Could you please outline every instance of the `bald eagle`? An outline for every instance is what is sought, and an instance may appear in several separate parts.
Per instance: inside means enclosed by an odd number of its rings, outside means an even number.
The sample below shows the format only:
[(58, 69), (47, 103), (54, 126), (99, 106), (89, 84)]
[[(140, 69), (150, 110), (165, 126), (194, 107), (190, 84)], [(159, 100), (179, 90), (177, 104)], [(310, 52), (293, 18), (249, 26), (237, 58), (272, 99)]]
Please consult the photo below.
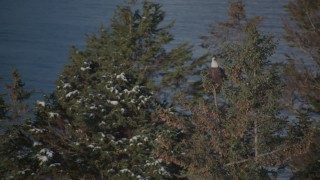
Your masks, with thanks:
[(217, 98), (217, 91), (219, 92), (221, 86), (223, 82), (226, 78), (226, 76), (224, 71), (218, 64), (216, 60), (215, 62), (215, 57), (212, 57), (211, 67), (210, 69), (210, 73), (212, 80), (213, 86), (214, 100), (216, 108), (217, 109), (218, 109)]
[(215, 57), (212, 57), (211, 67), (210, 70), (210, 74), (212, 79), (213, 85), (215, 89), (219, 89), (221, 86), (226, 77), (225, 72), (218, 64), (216, 60), (215, 62)]

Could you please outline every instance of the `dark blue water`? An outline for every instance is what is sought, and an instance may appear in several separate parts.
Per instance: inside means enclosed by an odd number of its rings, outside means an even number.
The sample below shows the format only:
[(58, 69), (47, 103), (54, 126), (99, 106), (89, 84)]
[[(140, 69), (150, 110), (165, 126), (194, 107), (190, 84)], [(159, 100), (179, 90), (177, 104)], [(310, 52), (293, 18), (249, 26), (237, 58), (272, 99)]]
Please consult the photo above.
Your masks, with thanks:
[[(41, 90), (45, 93), (50, 93), (55, 87), (55, 81), (58, 75), (62, 70), (64, 64), (68, 63), (68, 56), (71, 45), (79, 48), (83, 48), (85, 44), (85, 33), (90, 34), (97, 32), (99, 28), (102, 24), (107, 26), (112, 17), (115, 6), (125, 1), (113, 0), (28, 0), (0, 0), (0, 77), (4, 77), (6, 81), (10, 79), (10, 71), (12, 67), (18, 68), (23, 76), (28, 88), (37, 90), (36, 96), (39, 96)], [(187, 41), (195, 44), (195, 56), (202, 53), (201, 49), (198, 47), (201, 42), (199, 38), (202, 35), (206, 35), (208, 29), (208, 25), (214, 23), (225, 20), (228, 6), (227, 1), (215, 0), (161, 0), (157, 2), (163, 3), (163, 9), (167, 12), (166, 23), (176, 19), (176, 23), (172, 31), (176, 39), (172, 45)], [(274, 34), (279, 38), (283, 34), (282, 25), (282, 21), (287, 15), (283, 8), (288, 0), (245, 0), (248, 16), (259, 15), (264, 16), (265, 20), (263, 24), (262, 29)], [(273, 58), (276, 61), (284, 59), (283, 53), (288, 49), (281, 40), (277, 53)]]

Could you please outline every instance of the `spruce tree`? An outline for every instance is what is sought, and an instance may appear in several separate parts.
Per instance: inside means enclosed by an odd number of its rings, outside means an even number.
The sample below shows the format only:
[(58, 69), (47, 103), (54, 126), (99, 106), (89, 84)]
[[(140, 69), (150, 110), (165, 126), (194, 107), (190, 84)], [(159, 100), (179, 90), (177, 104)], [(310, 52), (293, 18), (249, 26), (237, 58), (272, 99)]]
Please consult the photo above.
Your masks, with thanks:
[(13, 69), (12, 72), (12, 83), (10, 84), (6, 84), (5, 88), (8, 90), (8, 95), (10, 96), (10, 100), (7, 106), (8, 106), (8, 116), (11, 121), (14, 121), (19, 122), (20, 118), (25, 114), (28, 112), (28, 105), (25, 101), (29, 99), (32, 94), (32, 91), (27, 91), (24, 86), (25, 86), (25, 83), (23, 83), (21, 76), (17, 69)]
[(4, 99), (5, 94), (4, 96), (4, 94), (0, 94), (0, 120), (2, 121), (6, 119), (7, 117), (8, 108)]
[[(290, 131), (293, 141), (301, 140), (305, 142), (303, 149), (298, 156), (297, 156), (290, 161), (290, 165), (296, 177), (304, 179), (316, 179), (320, 177), (318, 169), (320, 165), (319, 160), (319, 155), (320, 150), (319, 145), (319, 126), (317, 121), (320, 111), (320, 98), (319, 94), (320, 90), (320, 35), (319, 31), (320, 25), (320, 16), (319, 12), (320, 8), (320, 0), (296, 0), (289, 2), (286, 8), (290, 16), (290, 20), (284, 21), (284, 28), (286, 32), (285, 38), (295, 51), (290, 54), (286, 54), (288, 58), (289, 62), (285, 67), (285, 71), (287, 76), (287, 82), (288, 86), (287, 90), (288, 100), (292, 103), (288, 103), (288, 107), (296, 117), (292, 125), (292, 130)], [(308, 66), (308, 64), (312, 64), (312, 66)]]
[[(165, 46), (174, 38), (168, 31), (172, 24), (160, 26), (165, 14), (159, 4), (146, 1), (137, 4), (133, 1), (122, 7), (117, 8), (109, 29), (101, 28), (100, 35), (89, 36), (85, 50), (71, 49), (70, 63), (65, 66), (57, 81), (57, 89), (43, 101), (37, 101), (34, 113), (36, 119), (23, 127), (24, 131), (7, 143), (5, 147), (13, 148), (16, 142), (22, 141), (25, 146), (18, 146), (11, 154), (6, 163), (13, 163), (13, 159), (21, 162), (15, 169), (16, 174), (5, 170), (4, 177), (27, 178), (41, 178), (45, 177), (58, 178), (84, 178), (107, 179), (166, 179), (174, 178), (175, 174), (164, 161), (153, 153), (156, 138), (152, 118), (160, 107), (156, 101), (159, 88), (154, 84), (154, 79), (160, 72), (166, 84), (172, 84), (180, 79), (174, 78), (178, 72), (172, 70), (176, 68), (183, 69), (184, 62), (190, 59), (190, 47), (185, 43), (169, 51)], [(13, 158), (16, 153), (24, 153), (24, 155)], [(29, 165), (22, 163), (29, 160)], [(134, 10), (137, 5), (142, 7)], [(180, 83), (175, 83), (178, 87)]]
[[(294, 100), (298, 100), (303, 98), (307, 100), (307, 104), (311, 105), (310, 110), (316, 112), (320, 111), (319, 83), (320, 55), (319, 57), (320, 49), (319, 18), (320, 0), (313, 1), (309, 0), (297, 0), (288, 3), (287, 9), (290, 15), (290, 20), (284, 22), (284, 28), (286, 32), (285, 38), (291, 46), (297, 48), (295, 53), (287, 54), (289, 61), (286, 71), (288, 75), (288, 82), (292, 94), (295, 90), (299, 94)], [(312, 63), (312, 67), (307, 67), (306, 63)]]
[[(29, 156), (32, 151), (30, 145), (31, 141), (29, 137), (25, 133), (24, 128), (24, 123), (29, 120), (31, 114), (28, 105), (29, 98), (33, 92), (25, 89), (25, 85), (19, 72), (15, 69), (13, 69), (12, 74), (12, 84), (6, 84), (4, 88), (9, 92), (0, 95), (0, 143), (0, 179), (8, 179), (13, 178), (16, 174), (18, 178), (25, 171), (29, 171), (33, 165), (31, 156)], [(21, 161), (19, 161), (23, 158), (21, 157), (25, 158)], [(21, 171), (19, 170), (24, 169)]]
[[(295, 145), (287, 143), (284, 132), (289, 125), (284, 117), (280, 117), (280, 101), (283, 84), (280, 80), (279, 68), (269, 60), (274, 51), (277, 43), (274, 37), (263, 33), (259, 29), (261, 17), (247, 18), (244, 9), (243, 1), (238, 0), (229, 5), (229, 20), (214, 26), (210, 32), (210, 36), (202, 37), (205, 41), (203, 47), (208, 48), (209, 54), (213, 54), (218, 60), (226, 72), (227, 78), (223, 84), (218, 99), (218, 108), (216, 109), (214, 103), (214, 90), (212, 86), (206, 86), (212, 82), (206, 74), (207, 69), (203, 71), (203, 81), (207, 94), (202, 94), (198, 99), (189, 101), (184, 98), (182, 100), (187, 117), (183, 119), (175, 117), (167, 118), (165, 125), (180, 130), (167, 139), (163, 138), (159, 145), (160, 150), (168, 161), (176, 162), (189, 170), (184, 176), (194, 179), (227, 179), (231, 178), (246, 179), (253, 179), (268, 178), (268, 168), (284, 163), (284, 159), (291, 157), (286, 151)], [(170, 147), (170, 152), (177, 151), (173, 154), (163, 151), (166, 147)], [(185, 154), (180, 156), (177, 154)]]
[(6, 124), (22, 124), (28, 117), (29, 119), (30, 112), (29, 105), (28, 101), (31, 96), (33, 92), (33, 91), (26, 90), (25, 85), (20, 74), (17, 69), (13, 69), (12, 72), (12, 77), (11, 81), (13, 81), (9, 84), (5, 84), (4, 87), (4, 93), (0, 95), (0, 119), (1, 125), (1, 129), (5, 129)]

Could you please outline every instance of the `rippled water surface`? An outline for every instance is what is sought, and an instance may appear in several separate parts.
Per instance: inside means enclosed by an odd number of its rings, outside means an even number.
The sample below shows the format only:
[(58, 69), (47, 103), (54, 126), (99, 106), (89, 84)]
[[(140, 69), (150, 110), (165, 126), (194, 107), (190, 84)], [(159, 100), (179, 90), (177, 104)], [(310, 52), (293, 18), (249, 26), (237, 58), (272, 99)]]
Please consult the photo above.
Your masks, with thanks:
[[(54, 82), (61, 71), (64, 64), (68, 63), (68, 55), (71, 46), (83, 48), (85, 44), (85, 33), (90, 34), (95, 33), (103, 23), (107, 27), (116, 6), (125, 1), (113, 0), (16, 0), (0, 0), (0, 76), (8, 80), (10, 73), (11, 67), (17, 67), (23, 76), (28, 88), (36, 89), (38, 96), (40, 91), (47, 93), (51, 92), (55, 86)], [(167, 14), (165, 22), (177, 21), (172, 31), (176, 39), (173, 44), (188, 41), (195, 44), (195, 55), (201, 54), (201, 50), (198, 46), (201, 42), (198, 37), (206, 34), (209, 24), (225, 20), (228, 6), (228, 1), (218, 0), (159, 0)], [(262, 27), (265, 30), (279, 37), (283, 34), (282, 25), (282, 19), (287, 16), (283, 8), (288, 0), (245, 0), (248, 16), (259, 15), (264, 16), (265, 20)], [(287, 47), (281, 41), (277, 53), (273, 58), (276, 60), (284, 60), (283, 54)]]

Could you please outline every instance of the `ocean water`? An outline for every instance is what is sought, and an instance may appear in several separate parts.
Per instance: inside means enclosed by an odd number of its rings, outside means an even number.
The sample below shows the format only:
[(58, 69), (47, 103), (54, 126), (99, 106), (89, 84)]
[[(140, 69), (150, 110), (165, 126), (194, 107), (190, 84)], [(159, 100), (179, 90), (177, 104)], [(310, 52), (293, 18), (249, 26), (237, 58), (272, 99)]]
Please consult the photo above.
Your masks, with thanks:
[[(10, 71), (15, 66), (21, 73), (28, 89), (35, 89), (35, 97), (40, 97), (43, 93), (47, 94), (53, 91), (55, 87), (55, 82), (64, 65), (69, 62), (68, 57), (71, 46), (77, 47), (81, 49), (85, 46), (85, 34), (97, 33), (102, 24), (107, 27), (117, 5), (123, 4), (126, 0), (97, 0), (93, 1), (87, 0), (57, 0), (53, 1), (49, 0), (0, 0), (0, 76), (4, 79), (1, 83), (10, 81)], [(200, 46), (201, 40), (198, 38), (202, 35), (206, 35), (210, 24), (221, 22), (227, 18), (228, 1), (214, 0), (158, 0), (162, 5), (167, 14), (164, 24), (175, 20), (175, 25), (171, 30), (175, 37), (175, 41), (171, 44), (172, 46), (187, 41), (195, 45), (195, 56), (202, 54)], [(245, 0), (247, 13), (248, 17), (258, 15), (263, 16), (265, 20), (262, 25), (263, 30), (274, 35), (279, 38), (283, 35), (282, 20), (288, 16), (283, 7), (287, 4), (287, 0), (277, 1), (279, 0)], [(281, 40), (277, 52), (273, 57), (273, 61), (285, 61), (284, 54), (289, 47)]]

